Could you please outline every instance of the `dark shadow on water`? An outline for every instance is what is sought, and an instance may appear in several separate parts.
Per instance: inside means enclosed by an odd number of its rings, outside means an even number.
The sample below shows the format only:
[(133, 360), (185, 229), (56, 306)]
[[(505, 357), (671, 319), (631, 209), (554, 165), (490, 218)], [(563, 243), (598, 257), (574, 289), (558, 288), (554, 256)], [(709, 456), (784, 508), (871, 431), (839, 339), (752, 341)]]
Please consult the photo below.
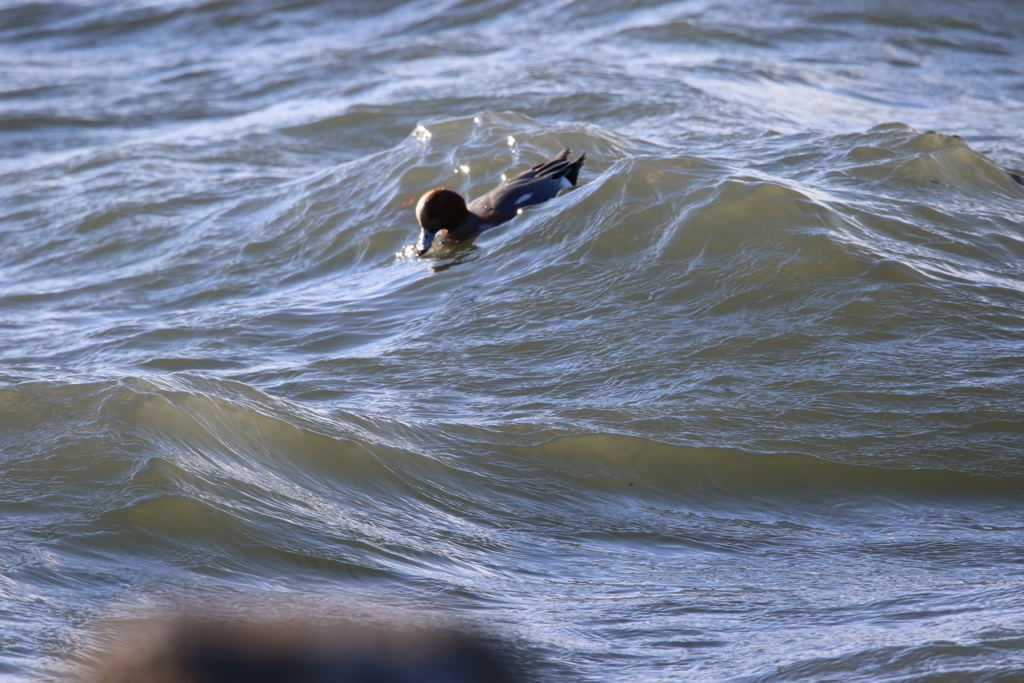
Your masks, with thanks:
[(450, 247), (446, 247), (439, 256), (434, 257), (434, 261), (430, 264), (430, 268), (433, 273), (440, 273), (446, 270), (464, 263), (471, 262), (479, 255), (475, 253), (480, 249), (475, 244), (469, 243), (463, 243)]

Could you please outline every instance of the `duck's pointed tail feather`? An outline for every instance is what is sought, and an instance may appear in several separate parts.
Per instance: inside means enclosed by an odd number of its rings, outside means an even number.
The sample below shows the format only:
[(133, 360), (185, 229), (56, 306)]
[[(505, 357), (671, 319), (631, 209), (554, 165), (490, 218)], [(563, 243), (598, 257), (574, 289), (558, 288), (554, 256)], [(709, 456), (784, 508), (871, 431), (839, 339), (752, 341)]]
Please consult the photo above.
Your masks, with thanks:
[[(571, 182), (574, 187), (577, 183), (578, 175), (583, 164), (586, 158), (586, 154), (582, 153), (578, 159), (570, 164), (569, 168), (564, 177)], [(567, 149), (565, 153), (569, 153)]]

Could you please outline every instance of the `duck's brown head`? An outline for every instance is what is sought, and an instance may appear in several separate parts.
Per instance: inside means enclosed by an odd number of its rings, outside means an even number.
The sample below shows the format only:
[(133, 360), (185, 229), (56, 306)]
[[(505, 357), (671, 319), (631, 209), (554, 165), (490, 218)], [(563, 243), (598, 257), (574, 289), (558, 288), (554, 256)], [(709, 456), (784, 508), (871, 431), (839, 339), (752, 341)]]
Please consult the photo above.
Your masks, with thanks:
[(452, 231), (459, 227), (470, 216), (464, 198), (457, 193), (443, 188), (437, 188), (429, 191), (422, 196), (417, 205), (416, 210), (417, 218), (422, 230), (420, 241), (417, 247), (417, 252), (420, 256), (429, 249), (437, 233), (444, 230)]

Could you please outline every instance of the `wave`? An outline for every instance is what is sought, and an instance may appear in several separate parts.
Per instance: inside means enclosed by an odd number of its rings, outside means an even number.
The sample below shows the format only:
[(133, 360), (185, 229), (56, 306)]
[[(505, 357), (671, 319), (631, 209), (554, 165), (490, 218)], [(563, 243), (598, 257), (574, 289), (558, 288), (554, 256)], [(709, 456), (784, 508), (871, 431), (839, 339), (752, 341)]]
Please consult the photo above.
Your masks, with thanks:
[[(864, 133), (805, 141), (777, 140), (755, 164), (682, 154), (595, 126), (534, 121), (519, 114), (483, 114), (425, 124), (393, 149), (274, 187), (255, 186), (215, 208), (153, 197), (140, 208), (163, 214), (158, 221), (136, 222), (121, 207), (78, 224), (72, 219), (9, 235), (8, 267), (48, 276), (15, 278), (0, 287), (0, 302), (11, 312), (10, 347), (31, 349), (23, 369), (7, 367), (8, 383), (38, 376), (39, 367), (93, 368), (101, 382), (127, 371), (146, 383), (197, 372), (216, 382), (238, 382), (297, 402), (285, 421), (306, 410), (386, 415), (395, 425), (442, 419), (463, 429), (506, 429), (522, 420), (555, 437), (580, 432), (641, 438), (719, 453), (810, 453), (827, 462), (935, 469), (1014, 471), (1019, 404), (1014, 377), (1024, 302), (1017, 272), (1024, 258), (1016, 184), (958, 139), (890, 124)], [(400, 207), (426, 187), (445, 184), (471, 196), (490, 188), (503, 171), (527, 166), (563, 145), (589, 154), (581, 186), (440, 259), (411, 259), (406, 250), (417, 234), (413, 215)], [(41, 305), (55, 311), (44, 325), (34, 313)], [(957, 187), (922, 180), (937, 173)], [(467, 362), (445, 362), (454, 348)]]
[[(788, 506), (828, 509), (858, 500), (867, 505), (952, 504), (1011, 505), (1024, 493), (1024, 476), (1010, 472), (996, 474), (946, 468), (899, 468), (838, 462), (796, 452), (754, 452), (736, 448), (683, 446), (617, 433), (566, 433), (502, 423), (483, 428), (457, 424), (412, 424), (351, 413), (323, 414), (236, 383), (193, 376), (154, 379), (126, 378), (116, 382), (24, 384), (0, 390), (0, 406), (9, 420), (4, 439), (18, 455), (5, 459), (6, 481), (41, 492), (25, 498), (21, 506), (43, 508), (66, 501), (73, 490), (91, 500), (127, 510), (142, 505), (180, 505), (201, 509), (213, 500), (225, 510), (271, 506), (281, 520), (331, 516), (332, 499), (344, 499), (348, 515), (423, 505), (445, 511), (491, 497), (520, 501), (509, 505), (605, 504), (610, 500), (648, 499), (692, 509), (782, 509)], [(189, 519), (192, 514), (151, 514), (153, 522)], [(55, 473), (66, 490), (53, 489)]]

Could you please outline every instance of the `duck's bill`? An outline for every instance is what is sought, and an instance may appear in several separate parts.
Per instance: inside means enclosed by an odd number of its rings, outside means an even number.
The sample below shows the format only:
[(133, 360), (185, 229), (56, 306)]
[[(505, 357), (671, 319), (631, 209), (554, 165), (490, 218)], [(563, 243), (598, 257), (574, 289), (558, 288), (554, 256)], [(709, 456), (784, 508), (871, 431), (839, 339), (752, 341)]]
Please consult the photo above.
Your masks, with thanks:
[(422, 256), (429, 250), (433, 243), (436, 233), (431, 233), (421, 229), (420, 239), (416, 247), (416, 252), (418, 256)]

